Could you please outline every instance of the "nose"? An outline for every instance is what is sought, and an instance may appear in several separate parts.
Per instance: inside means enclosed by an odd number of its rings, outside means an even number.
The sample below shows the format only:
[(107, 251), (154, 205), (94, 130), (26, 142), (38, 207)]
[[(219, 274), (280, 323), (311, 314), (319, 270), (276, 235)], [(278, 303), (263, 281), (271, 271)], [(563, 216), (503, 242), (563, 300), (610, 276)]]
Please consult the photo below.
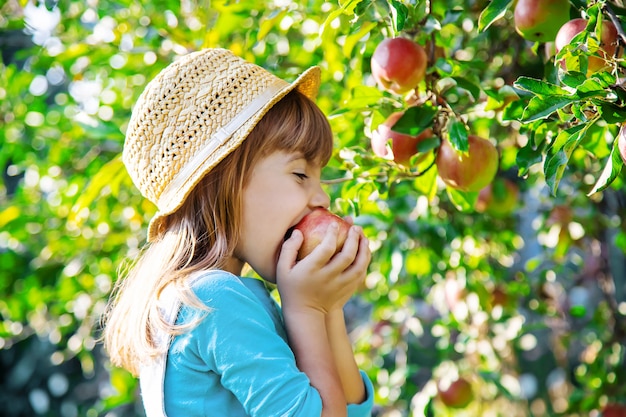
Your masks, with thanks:
[(318, 184), (311, 198), (310, 203), (313, 208), (318, 207), (322, 207), (327, 209), (330, 205), (330, 198), (324, 190), (320, 184)]

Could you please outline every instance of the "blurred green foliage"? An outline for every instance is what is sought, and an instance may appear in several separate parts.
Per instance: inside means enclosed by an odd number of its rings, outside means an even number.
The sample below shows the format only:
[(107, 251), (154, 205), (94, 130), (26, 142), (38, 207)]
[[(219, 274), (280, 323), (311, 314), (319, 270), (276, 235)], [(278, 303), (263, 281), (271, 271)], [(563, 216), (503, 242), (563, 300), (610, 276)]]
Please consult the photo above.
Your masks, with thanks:
[[(540, 46), (525, 41), (514, 31), (511, 1), (455, 0), (427, 1), (201, 1), (48, 1), (44, 3), (10, 0), (0, 5), (0, 171), (0, 396), (6, 416), (55, 416), (142, 415), (135, 380), (123, 370), (111, 369), (98, 341), (98, 320), (124, 258), (135, 254), (145, 240), (145, 226), (156, 209), (135, 190), (119, 158), (132, 105), (147, 82), (178, 55), (205, 47), (225, 47), (289, 80), (312, 64), (323, 67), (323, 82), (318, 103), (330, 120), (336, 135), (336, 152), (324, 174), (335, 212), (356, 217), (373, 244), (373, 261), (364, 288), (347, 309), (359, 364), (376, 383), (376, 416), (506, 415), (511, 416), (595, 416), (606, 403), (626, 403), (626, 244), (624, 171), (614, 143), (624, 117), (623, 62), (617, 59), (612, 70), (588, 78), (574, 71), (564, 74)], [(466, 131), (491, 139), (500, 152), (499, 178), (511, 180), (520, 191), (515, 211), (500, 216), (474, 210), (477, 195), (444, 187), (430, 158), (409, 169), (372, 154), (368, 136), (387, 115), (419, 102), (429, 104)], [(427, 77), (415, 96), (395, 96), (378, 88), (370, 75), (370, 56), (384, 37), (408, 36), (426, 47), (432, 58)], [(463, 375), (472, 385), (475, 400), (464, 409), (449, 410), (437, 396), (438, 384)], [(571, 16), (588, 15), (592, 21), (608, 17), (606, 3), (572, 1)], [(584, 63), (586, 51), (567, 50), (558, 57)], [(612, 4), (614, 15), (622, 22), (626, 11)], [(464, 138), (452, 137), (462, 148)]]

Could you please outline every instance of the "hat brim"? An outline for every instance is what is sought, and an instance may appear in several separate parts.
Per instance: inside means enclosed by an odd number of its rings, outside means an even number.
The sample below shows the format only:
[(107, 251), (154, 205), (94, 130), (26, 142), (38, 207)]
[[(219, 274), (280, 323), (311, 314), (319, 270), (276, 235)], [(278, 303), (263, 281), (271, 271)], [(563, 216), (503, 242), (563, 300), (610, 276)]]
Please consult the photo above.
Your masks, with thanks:
[(148, 242), (154, 242), (161, 232), (166, 217), (178, 210), (183, 204), (190, 192), (205, 175), (223, 159), (240, 145), (269, 110), (288, 93), (296, 89), (311, 99), (315, 99), (319, 90), (321, 75), (320, 67), (315, 66), (306, 70), (294, 81), (276, 92), (260, 109), (232, 134), (228, 141), (223, 144), (219, 152), (214, 152), (211, 157), (203, 160), (180, 188), (184, 192), (179, 192), (175, 198), (169, 199), (161, 207), (149, 222), (147, 236)]

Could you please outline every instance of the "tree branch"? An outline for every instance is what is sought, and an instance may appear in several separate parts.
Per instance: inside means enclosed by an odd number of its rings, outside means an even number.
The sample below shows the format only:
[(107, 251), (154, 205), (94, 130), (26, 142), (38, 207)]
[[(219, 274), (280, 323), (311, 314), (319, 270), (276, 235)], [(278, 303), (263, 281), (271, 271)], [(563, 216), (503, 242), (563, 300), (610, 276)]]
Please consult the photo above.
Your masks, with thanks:
[[(372, 178), (376, 181), (382, 182), (383, 181), (387, 181), (390, 176), (383, 172), (381, 173), (365, 175), (355, 177), (351, 175), (344, 177), (339, 178), (327, 179), (320, 181), (324, 184), (328, 185), (333, 184), (337, 184), (353, 180), (358, 178), (367, 179)], [(420, 177), (427, 173), (436, 163), (436, 156), (438, 148), (434, 152), (434, 157), (430, 164), (421, 171), (417, 171), (401, 172), (393, 178), (400, 180), (412, 179)]]
[(610, 19), (614, 25), (617, 31), (622, 44), (626, 47), (626, 33), (622, 27), (619, 19), (609, 4), (605, 2), (604, 9), (608, 15)]

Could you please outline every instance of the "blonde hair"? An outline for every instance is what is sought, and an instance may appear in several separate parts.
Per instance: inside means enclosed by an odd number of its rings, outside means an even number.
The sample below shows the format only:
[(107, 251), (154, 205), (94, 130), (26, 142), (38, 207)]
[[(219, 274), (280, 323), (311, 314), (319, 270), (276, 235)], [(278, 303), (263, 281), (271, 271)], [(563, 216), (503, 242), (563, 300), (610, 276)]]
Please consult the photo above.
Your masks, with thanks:
[(125, 368), (137, 376), (141, 363), (162, 353), (162, 349), (155, 342), (154, 335), (161, 330), (170, 335), (180, 334), (195, 325), (197, 321), (184, 326), (174, 325), (165, 321), (159, 309), (158, 300), (163, 290), (172, 284), (182, 302), (202, 309), (209, 310), (193, 294), (186, 278), (196, 271), (222, 269), (233, 252), (240, 234), (242, 211), (241, 195), (253, 167), (262, 158), (276, 151), (300, 151), (306, 159), (326, 165), (332, 153), (332, 133), (326, 117), (316, 105), (302, 93), (293, 90), (272, 107), (251, 132), (244, 142), (209, 172), (192, 191), (180, 209), (168, 216), (155, 241), (146, 245), (138, 258), (118, 280), (104, 317), (104, 344), (113, 364)]

